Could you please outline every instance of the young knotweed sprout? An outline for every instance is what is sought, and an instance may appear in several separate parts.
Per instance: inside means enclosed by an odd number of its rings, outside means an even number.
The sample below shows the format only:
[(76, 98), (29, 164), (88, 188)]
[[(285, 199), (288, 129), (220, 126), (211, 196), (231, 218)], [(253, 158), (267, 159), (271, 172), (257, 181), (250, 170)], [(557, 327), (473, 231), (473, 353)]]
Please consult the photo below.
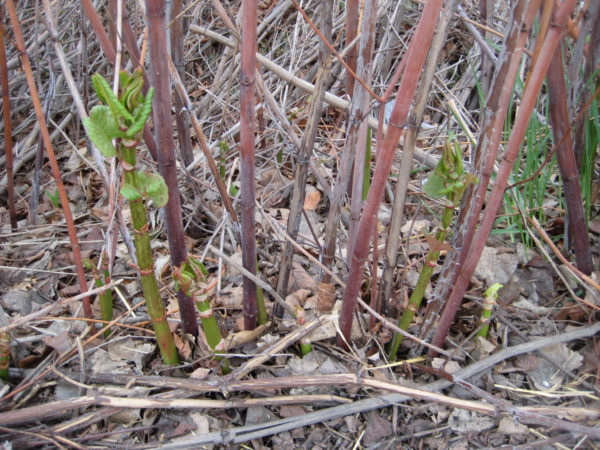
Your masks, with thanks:
[[(188, 256), (187, 260), (181, 266), (173, 268), (173, 276), (177, 291), (181, 290), (195, 302), (199, 311), (201, 321), (208, 345), (214, 352), (223, 352), (225, 344), (211, 306), (209, 297), (205, 295), (210, 288), (207, 288), (205, 284), (208, 276), (208, 272), (203, 264), (191, 256)], [(223, 372), (228, 374), (229, 370), (226, 358), (222, 366)]]
[(172, 335), (167, 323), (165, 311), (160, 295), (154, 270), (146, 205), (150, 199), (156, 207), (163, 207), (168, 199), (167, 185), (159, 174), (136, 170), (136, 148), (141, 137), (141, 132), (151, 112), (154, 91), (151, 87), (144, 98), (142, 94), (143, 78), (142, 73), (139, 69), (131, 73), (123, 71), (119, 74), (120, 86), (118, 96), (114, 94), (108, 82), (99, 74), (95, 74), (92, 78), (94, 88), (102, 104), (94, 107), (90, 112), (89, 118), (84, 119), (84, 126), (91, 141), (106, 158), (116, 157), (122, 165), (124, 181), (120, 192), (129, 202), (139, 274), (148, 312), (153, 324), (161, 354), (165, 363), (169, 365), (177, 365), (179, 359)]
[(485, 296), (482, 308), (482, 313), (480, 319), (480, 329), (476, 335), (481, 337), (486, 338), (488, 334), (490, 325), (490, 319), (494, 305), (495, 305), (498, 295), (498, 291), (504, 286), (499, 283), (494, 283), (485, 291), (484, 296)]
[[(430, 247), (425, 259), (425, 263), (409, 300), (408, 306), (401, 316), (398, 325), (402, 330), (407, 331), (422, 300), (442, 250), (452, 250), (446, 242), (454, 210), (459, 206), (459, 203), (468, 185), (477, 183), (476, 177), (472, 174), (464, 172), (462, 161), (462, 152), (456, 138), (450, 137), (447, 141), (441, 157), (435, 169), (422, 189), (427, 195), (437, 198), (445, 197), (444, 211), (435, 237), (431, 237), (427, 239)], [(398, 349), (403, 339), (403, 335), (396, 333), (390, 345), (389, 352), (389, 359), (395, 360)]]

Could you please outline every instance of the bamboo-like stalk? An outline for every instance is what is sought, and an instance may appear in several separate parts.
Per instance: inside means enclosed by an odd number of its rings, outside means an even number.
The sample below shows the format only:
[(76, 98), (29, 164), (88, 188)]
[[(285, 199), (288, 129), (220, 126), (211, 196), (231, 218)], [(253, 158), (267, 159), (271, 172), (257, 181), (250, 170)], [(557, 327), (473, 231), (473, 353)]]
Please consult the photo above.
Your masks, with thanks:
[(576, 162), (567, 104), (567, 93), (561, 49), (559, 45), (554, 54), (547, 74), (548, 86), (550, 117), (552, 125), (554, 140), (557, 150), (557, 160), (563, 184), (565, 201), (567, 208), (567, 227), (566, 239), (572, 240), (578, 269), (590, 276), (593, 269), (593, 264), (581, 194), (581, 189), (579, 181), (579, 174)]
[(0, 333), (0, 377), (3, 381), (8, 382), (9, 380), (9, 375), (10, 353), (10, 335), (8, 332)]
[[(358, 143), (359, 127), (361, 122), (365, 120), (369, 99), (363, 80), (360, 84), (357, 79), (351, 104), (351, 109), (347, 127), (346, 138), (335, 184), (329, 212), (325, 225), (325, 235), (323, 248), (322, 261), (323, 266), (330, 267), (334, 258), (337, 239), (337, 234), (340, 218), (343, 199), (347, 189)], [(360, 52), (362, 63), (357, 66), (357, 76), (362, 80), (367, 76), (367, 66), (370, 61), (370, 52), (364, 53), (373, 44), (373, 25), (377, 7), (377, 1), (369, 0), (365, 4), (365, 14), (360, 41)], [(329, 273), (322, 271), (321, 276), (321, 282), (326, 284), (332, 282)], [(370, 231), (363, 235), (370, 235)], [(362, 59), (365, 55), (369, 58)]]
[[(354, 143), (354, 163), (352, 177), (350, 208), (350, 222), (348, 236), (347, 260), (348, 266), (353, 245), (356, 240), (356, 233), (363, 203), (363, 187), (365, 179), (370, 177), (370, 162), (366, 157), (367, 135), (368, 123), (363, 119), (357, 127), (349, 126), (349, 133), (356, 133), (357, 137), (349, 135), (347, 139)], [(357, 75), (370, 87), (372, 82), (372, 57), (374, 44), (377, 4), (377, 0), (371, 3), (365, 1), (359, 50)], [(363, 117), (368, 105), (368, 98), (366, 90), (362, 85), (355, 85), (353, 91), (358, 96), (357, 105), (359, 109), (355, 112), (359, 115), (349, 118)]]
[[(69, 200), (63, 182), (51, 139), (44, 116), (30, 62), (27, 53), (24, 39), (13, 0), (7, 0), (6, 3), (14, 35), (16, 48), (19, 53), (22, 65), (25, 73), (28, 86), (30, 91), (35, 112), (51, 167), (52, 174), (55, 180), (67, 226), (71, 249), (75, 263), (79, 287), (82, 293), (87, 292), (87, 284), (81, 254), (80, 247), (69, 203)], [(83, 306), (85, 317), (92, 318), (92, 311), (89, 297), (83, 297)]]
[[(243, 267), (254, 274), (256, 269), (256, 248), (254, 224), (254, 212), (255, 198), (254, 175), (255, 113), (254, 109), (255, 97), (255, 73), (257, 36), (256, 32), (257, 20), (257, 9), (256, 0), (243, 0), (242, 4), (241, 89), (240, 97), (241, 101), (240, 116), (241, 127), (240, 134), (241, 186), (241, 230)], [(257, 295), (255, 283), (247, 277), (243, 278), (243, 295), (244, 325), (246, 330), (255, 329), (257, 320)]]
[(415, 125), (407, 128), (405, 135), (402, 159), (395, 191), (391, 218), (386, 240), (384, 266), (381, 278), (381, 292), (377, 303), (383, 307), (390, 300), (393, 287), (393, 275), (397, 264), (400, 230), (404, 221), (404, 210), (406, 195), (410, 178), (410, 171), (412, 167), (417, 135), (417, 128), (421, 124), (431, 83), (437, 66), (438, 56), (444, 44), (448, 27), (458, 5), (458, 0), (454, 0), (447, 3), (439, 23), (428, 54), (422, 83), (420, 83), (413, 110), (408, 122)]
[(476, 174), (479, 180), (478, 186), (467, 190), (458, 220), (456, 229), (451, 242), (452, 247), (460, 250), (448, 254), (446, 258), (432, 298), (428, 305), (424, 320), (422, 336), (426, 336), (434, 326), (443, 303), (455, 283), (460, 268), (467, 256), (480, 215), (493, 171), (497, 153), (502, 137), (503, 125), (511, 98), (516, 77), (521, 64), (521, 60), (526, 41), (541, 0), (528, 1), (520, 0), (514, 7), (511, 22), (499, 61), (498, 67), (492, 83), (492, 89), (486, 103), (485, 116), (480, 137), (475, 152), (475, 160)]
[[(98, 289), (111, 283), (108, 267), (108, 257), (105, 249), (103, 251), (100, 260), (100, 267), (102, 274), (90, 260), (84, 260), (84, 265), (90, 270), (96, 286)], [(113, 304), (112, 289), (107, 289), (98, 295), (100, 303), (101, 313), (102, 320), (108, 323), (113, 319)], [(104, 337), (107, 339), (111, 332), (110, 327), (107, 327), (104, 332)]]
[[(184, 45), (185, 37), (183, 10), (183, 0), (173, 0), (172, 4), (171, 15), (172, 21), (170, 29), (171, 58), (179, 76), (183, 81), (185, 77)], [(184, 102), (179, 96), (175, 96), (174, 100), (178, 141), (181, 154), (184, 164), (188, 167), (193, 161), (193, 152), (190, 133), (187, 123), (184, 108)]]
[[(552, 25), (543, 44), (538, 62), (532, 70), (530, 81), (524, 93), (504, 155), (503, 160), (487, 202), (483, 219), (472, 240), (472, 244), (467, 257), (459, 272), (451, 293), (446, 303), (435, 333), (432, 343), (440, 348), (454, 319), (472, 275), (476, 267), (490, 232), (493, 226), (498, 209), (502, 201), (507, 182), (518, 154), (519, 149), (525, 133), (529, 118), (535, 106), (537, 98), (552, 57), (562, 35), (564, 26), (577, 1), (573, 0), (565, 0), (558, 6), (553, 15)], [(434, 354), (432, 350), (428, 353)]]
[[(348, 46), (357, 36), (359, 21), (359, 0), (347, 0), (345, 4), (346, 10), (346, 46)], [(349, 67), (356, 73), (358, 51), (355, 45), (354, 47), (349, 50), (346, 56), (346, 61)], [(347, 70), (346, 77), (346, 92), (351, 99), (353, 96), (355, 82), (351, 73)]]
[(4, 38), (4, 7), (0, 5), (0, 81), (2, 85), (2, 98), (4, 127), (6, 168), (7, 184), (7, 197), (10, 221), (12, 231), (16, 231), (17, 227), (17, 217), (15, 204), (14, 189), (13, 158), (13, 149), (10, 96), (8, 77), (8, 71)]
[(207, 292), (200, 287), (200, 282), (204, 281), (208, 273), (203, 264), (189, 255), (187, 259), (181, 266), (174, 268), (173, 276), (178, 290), (182, 290), (195, 302), (197, 307), (200, 312), (200, 317), (208, 344), (213, 351), (222, 343), (222, 336), (215, 317), (208, 297), (200, 297)]
[[(177, 173), (171, 114), (171, 92), (169, 80), (168, 55), (166, 41), (165, 7), (164, 0), (147, 0), (146, 7), (148, 21), (151, 65), (151, 78), (155, 91), (153, 113), (154, 123), (161, 126), (155, 126), (155, 136), (158, 143), (158, 158), (159, 170), (167, 185), (169, 198), (164, 210), (166, 218), (167, 232), (172, 266), (178, 266), (186, 260), (187, 256), (184, 233), (179, 190), (177, 183)], [(180, 311), (182, 328), (185, 333), (198, 336), (198, 328), (194, 303), (184, 292), (180, 291), (177, 296)]]
[[(395, 150), (404, 126), (425, 59), (443, 4), (442, 0), (429, 0), (425, 5), (411, 42), (415, 41), (405, 58), (408, 58), (404, 75), (398, 89), (401, 94), (396, 98), (381, 153), (378, 157), (372, 183), (358, 228), (357, 236), (370, 236), (375, 223), (380, 203), (391, 167)], [(353, 250), (350, 269), (346, 288), (344, 292), (340, 322), (340, 330), (343, 336), (338, 336), (338, 344), (343, 345), (349, 341), (355, 307), (363, 269), (366, 260), (370, 242), (369, 238), (357, 240)]]
[[(303, 135), (300, 147), (297, 154), (297, 161), (294, 180), (294, 186), (290, 203), (290, 212), (287, 225), (287, 232), (293, 241), (297, 238), (301, 220), (306, 191), (306, 186), (309, 163), (313, 150), (319, 123), (321, 118), (326, 84), (331, 68), (331, 57), (328, 47), (321, 41), (319, 49), (319, 66), (317, 70), (314, 95), (310, 99), (307, 128)], [(278, 281), (277, 291), (284, 299), (287, 294), (289, 277), (293, 258), (293, 248), (289, 240), (285, 245), (283, 250)], [(321, 32), (325, 40), (331, 40), (333, 0), (325, 0), (320, 3)]]
[(140, 68), (132, 75), (122, 71), (119, 75), (121, 86), (118, 97), (114, 94), (106, 81), (98, 74), (93, 76), (94, 87), (98, 96), (105, 105), (98, 105), (90, 112), (90, 117), (84, 120), (84, 125), (90, 138), (106, 157), (118, 157), (124, 172), (124, 182), (120, 193), (129, 200), (132, 224), (134, 231), (134, 243), (138, 269), (149, 315), (150, 315), (164, 362), (170, 365), (178, 364), (178, 357), (173, 338), (167, 323), (164, 307), (162, 303), (154, 270), (145, 198), (151, 198), (157, 207), (164, 206), (168, 199), (167, 186), (160, 175), (136, 171), (136, 147), (145, 123), (152, 109), (153, 89), (149, 90), (145, 98), (141, 93), (143, 79)]
[[(102, 319), (107, 322), (113, 321), (113, 297), (111, 289), (107, 289), (99, 295)], [(102, 256), (101, 270), (102, 286), (109, 285), (111, 282), (108, 257), (106, 250), (104, 250)], [(107, 327), (104, 334), (105, 338), (109, 336), (111, 331), (110, 327)]]
[[(164, 307), (161, 300), (156, 277), (154, 270), (146, 206), (142, 197), (129, 202), (134, 235), (134, 242), (138, 264), (138, 268), (147, 309), (155, 331), (158, 344), (165, 363), (169, 365), (176, 365), (179, 361), (172, 335), (167, 322)], [(135, 147), (126, 147), (121, 143), (121, 150), (123, 157), (124, 182), (139, 190), (140, 184), (138, 178), (138, 173), (135, 169), (136, 161)]]

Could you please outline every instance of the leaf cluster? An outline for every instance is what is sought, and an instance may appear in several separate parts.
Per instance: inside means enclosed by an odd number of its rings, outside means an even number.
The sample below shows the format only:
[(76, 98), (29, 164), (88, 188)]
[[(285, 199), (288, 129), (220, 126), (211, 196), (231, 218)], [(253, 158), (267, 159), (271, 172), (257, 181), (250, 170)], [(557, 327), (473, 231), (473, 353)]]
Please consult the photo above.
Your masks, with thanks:
[(479, 181), (472, 173), (465, 172), (462, 161), (462, 154), (460, 146), (456, 139), (447, 139), (442, 155), (434, 171), (429, 177), (423, 188), (426, 194), (436, 198), (446, 197), (453, 205), (459, 201), (465, 190), (471, 183), (475, 184)]
[(103, 104), (95, 106), (90, 112), (90, 116), (83, 121), (87, 133), (91, 140), (106, 158), (117, 156), (117, 149), (113, 143), (116, 138), (136, 142), (142, 129), (151, 112), (154, 89), (150, 88), (145, 97), (142, 93), (143, 81), (142, 71), (138, 69), (131, 74), (125, 71), (120, 72), (120, 86), (118, 97), (114, 94), (108, 82), (97, 72), (92, 78), (94, 89), (100, 100)]

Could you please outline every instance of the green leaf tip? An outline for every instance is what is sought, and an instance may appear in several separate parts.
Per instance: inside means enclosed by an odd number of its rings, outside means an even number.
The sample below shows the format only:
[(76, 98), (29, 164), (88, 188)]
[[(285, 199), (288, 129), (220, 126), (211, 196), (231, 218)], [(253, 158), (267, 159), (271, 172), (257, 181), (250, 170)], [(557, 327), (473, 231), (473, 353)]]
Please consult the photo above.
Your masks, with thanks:
[(491, 297), (495, 299), (496, 299), (498, 295), (498, 291), (503, 287), (503, 285), (499, 283), (494, 283), (484, 292), (484, 296), (487, 297)]

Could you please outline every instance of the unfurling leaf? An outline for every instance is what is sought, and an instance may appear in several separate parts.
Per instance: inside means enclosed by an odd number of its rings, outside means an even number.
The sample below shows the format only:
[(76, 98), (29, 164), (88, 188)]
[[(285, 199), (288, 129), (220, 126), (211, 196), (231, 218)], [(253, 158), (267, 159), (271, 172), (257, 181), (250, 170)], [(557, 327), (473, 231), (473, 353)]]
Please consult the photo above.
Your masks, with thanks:
[(152, 101), (154, 94), (154, 89), (150, 88), (147, 93), (146, 97), (144, 99), (144, 103), (139, 107), (136, 110), (133, 124), (129, 127), (126, 133), (128, 137), (133, 137), (137, 133), (142, 130), (151, 112), (152, 108)]
[(101, 100), (107, 104), (117, 121), (122, 118), (129, 122), (133, 122), (133, 116), (119, 100), (112, 91), (108, 83), (100, 74), (96, 73), (92, 78), (94, 87)]
[(444, 180), (441, 176), (437, 174), (437, 170), (430, 175), (427, 181), (423, 187), (423, 192), (432, 197), (438, 198), (443, 196), (444, 184)]
[(112, 142), (114, 138), (122, 136), (113, 118), (111, 111), (107, 106), (97, 105), (90, 111), (90, 117), (84, 119), (83, 123), (89, 138), (105, 157), (109, 158), (116, 155), (116, 149)]
[(124, 93), (122, 96), (122, 102), (130, 112), (133, 112), (138, 105), (140, 100), (139, 94), (140, 94), (143, 84), (143, 76), (141, 70), (136, 70), (130, 76), (129, 74), (127, 82), (122, 84), (122, 88)]
[(129, 183), (125, 182), (122, 186), (120, 190), (121, 195), (130, 201), (134, 201), (139, 199), (141, 198), (141, 194), (138, 189), (137, 189)]
[(148, 198), (152, 199), (155, 205), (159, 207), (166, 205), (168, 198), (168, 188), (162, 176), (158, 174), (149, 173), (138, 171), (138, 177), (140, 189)]

